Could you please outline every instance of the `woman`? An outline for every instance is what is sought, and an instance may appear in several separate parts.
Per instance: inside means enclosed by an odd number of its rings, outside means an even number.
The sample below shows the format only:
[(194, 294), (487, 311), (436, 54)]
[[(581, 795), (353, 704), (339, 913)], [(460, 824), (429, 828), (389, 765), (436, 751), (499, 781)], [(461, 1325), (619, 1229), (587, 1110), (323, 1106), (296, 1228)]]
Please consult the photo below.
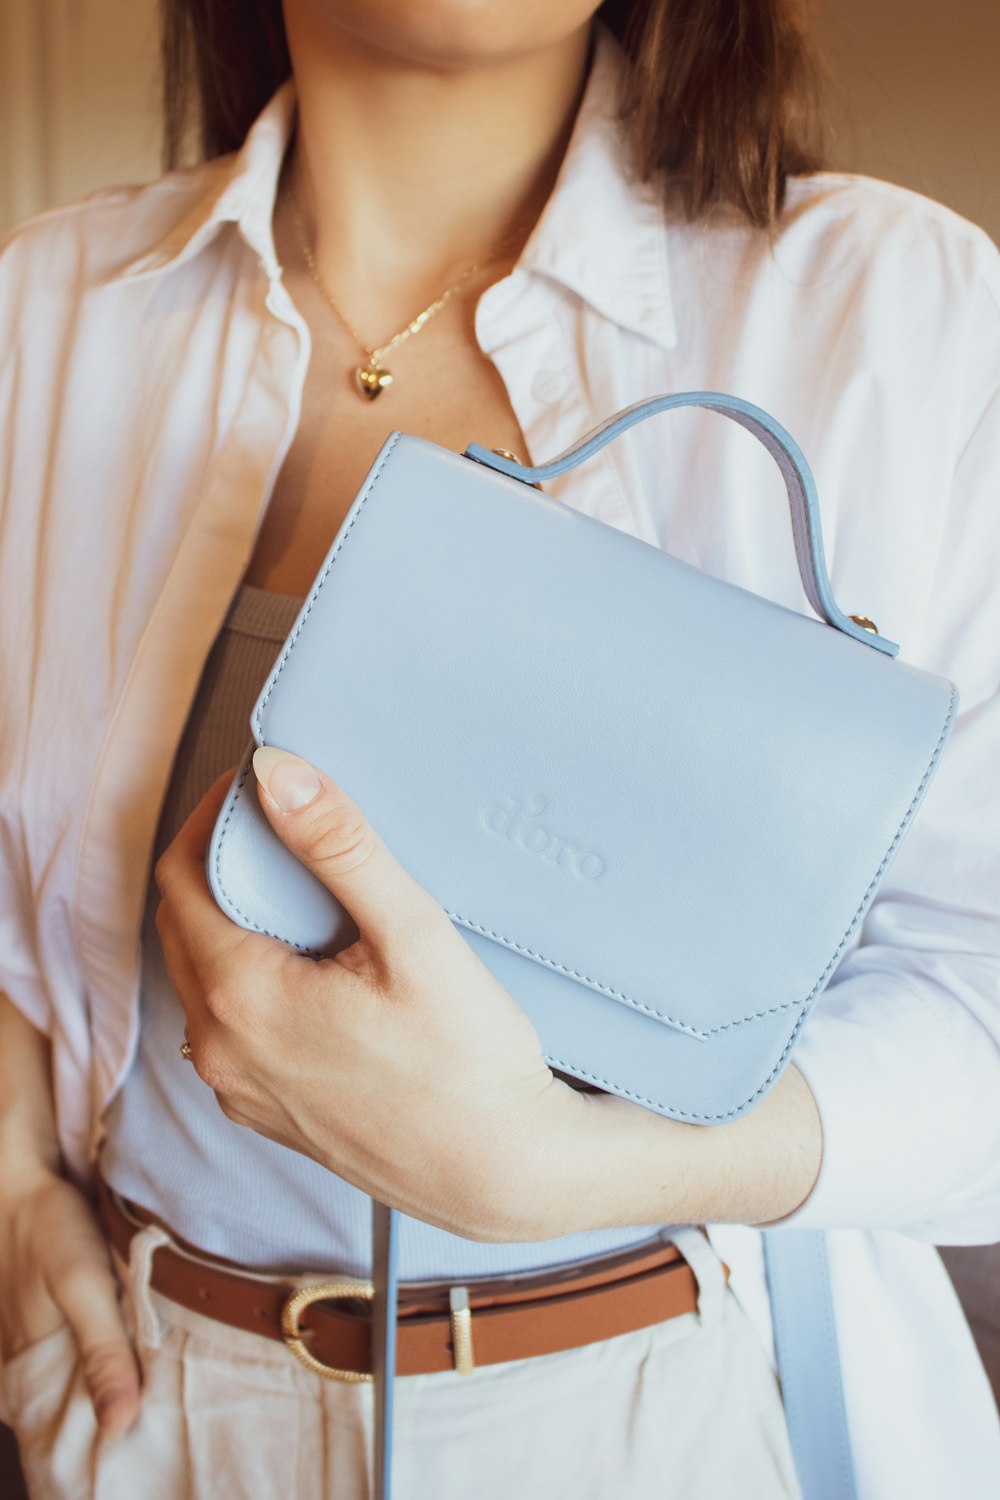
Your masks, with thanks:
[[(895, 188), (818, 172), (797, 131), (803, 44), (782, 0), (596, 8), (586, 0), (480, 9), (331, 0), (264, 0), (227, 29), (225, 7), (166, 6), (174, 73), (191, 39), (210, 161), (145, 189), (112, 191), (22, 227), (0, 259), (4, 445), (3, 991), (0, 1115), (6, 1165), (0, 1283), (4, 1399), (34, 1496), (366, 1495), (369, 1392), (299, 1365), (268, 1321), (291, 1286), (368, 1268), (368, 1192), (409, 1211), (400, 1275), (438, 1303), (452, 1285), (528, 1274), (557, 1302), (556, 1267), (632, 1265), (673, 1240), (693, 1270), (696, 1300), (657, 1322), (482, 1367), (399, 1378), (397, 1494), (777, 1496), (798, 1494), (770, 1349), (758, 1224), (828, 1227), (849, 1420), (863, 1498), (987, 1494), (1000, 1469), (989, 1391), (932, 1243), (989, 1240), (1000, 1224), (998, 816), (989, 770), (999, 748), (997, 530), (1000, 270), (987, 237), (939, 207)], [(383, 437), (395, 426), (460, 450), (473, 438), (540, 460), (641, 395), (693, 387), (733, 390), (777, 413), (817, 469), (834, 585), (962, 689), (963, 715), (920, 818), (778, 1087), (741, 1122), (706, 1132), (570, 1089), (544, 1066), (531, 1027), (339, 787), (282, 755), (258, 760), (262, 806), (283, 839), (345, 902), (360, 928), (331, 988), (284, 948), (231, 926), (207, 896), (202, 854), (259, 685)], [(550, 492), (719, 575), (801, 609), (773, 476), (709, 418), (645, 426)], [(99, 1172), (108, 1185), (100, 1222), (86, 1203)], [(188, 1307), (162, 1267), (206, 1294)]]

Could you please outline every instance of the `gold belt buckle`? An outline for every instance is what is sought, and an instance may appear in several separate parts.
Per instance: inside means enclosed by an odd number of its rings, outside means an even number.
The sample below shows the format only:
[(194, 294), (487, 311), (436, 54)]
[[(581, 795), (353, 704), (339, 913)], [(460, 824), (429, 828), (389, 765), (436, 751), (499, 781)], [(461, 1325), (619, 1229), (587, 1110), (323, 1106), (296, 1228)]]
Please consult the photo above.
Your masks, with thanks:
[(374, 1378), (371, 1373), (339, 1369), (328, 1365), (315, 1357), (307, 1347), (300, 1324), (301, 1313), (315, 1302), (360, 1298), (371, 1301), (374, 1297), (374, 1285), (369, 1281), (350, 1278), (341, 1278), (337, 1280), (308, 1286), (291, 1294), (283, 1305), (281, 1317), (282, 1336), (289, 1349), (305, 1367), (324, 1378), (349, 1383), (361, 1383), (372, 1382)]

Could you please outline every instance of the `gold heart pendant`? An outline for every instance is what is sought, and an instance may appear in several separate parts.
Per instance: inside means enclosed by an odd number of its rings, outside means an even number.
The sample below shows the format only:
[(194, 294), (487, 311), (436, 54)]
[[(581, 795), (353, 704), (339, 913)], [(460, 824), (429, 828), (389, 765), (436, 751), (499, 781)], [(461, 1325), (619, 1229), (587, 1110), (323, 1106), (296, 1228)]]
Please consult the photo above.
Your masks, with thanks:
[(356, 383), (361, 393), (370, 400), (378, 396), (384, 388), (388, 387), (394, 381), (391, 373), (376, 364), (370, 362), (365, 366), (359, 366), (355, 372)]

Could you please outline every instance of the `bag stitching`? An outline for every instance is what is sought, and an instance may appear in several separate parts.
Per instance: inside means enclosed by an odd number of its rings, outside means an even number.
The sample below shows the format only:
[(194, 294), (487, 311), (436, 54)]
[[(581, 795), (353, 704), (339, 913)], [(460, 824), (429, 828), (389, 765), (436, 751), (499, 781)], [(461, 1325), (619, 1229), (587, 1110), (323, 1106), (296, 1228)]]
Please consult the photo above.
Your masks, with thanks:
[(315, 583), (305, 607), (282, 655), (276, 666), (272, 670), (272, 678), (266, 693), (254, 713), (254, 721), (259, 733), (263, 735), (262, 716), (272, 692), (325, 582), (327, 577), (345, 544), (400, 435), (398, 431), (393, 435), (379, 464), (373, 473), (366, 489), (349, 524), (318, 579)]
[(811, 1002), (833, 968), (864, 910), (869, 897), (892, 856), (914, 812), (941, 751), (956, 699), (956, 690), (953, 684), (950, 695), (948, 711), (930, 762), (898, 829), (883, 859), (871, 880), (858, 907), (831, 958), (810, 992), (804, 999), (791, 1001), (749, 1014), (706, 1030), (697, 1028), (642, 1003), (625, 993), (617, 991), (597, 980), (534, 951), (465, 917), (446, 909), (448, 916), (517, 951), (536, 959), (577, 979), (636, 1009), (649, 1014), (700, 1039), (705, 1039), (734, 1028)]
[(617, 1094), (644, 1105), (666, 1112), (676, 1119), (708, 1122), (732, 1119), (743, 1111), (768, 1090), (772, 1082), (780, 1072), (793, 1047), (808, 1012), (804, 1007), (772, 1071), (746, 1099), (728, 1110), (716, 1113), (706, 1113), (685, 1110), (666, 1102), (652, 1100), (613, 1081), (588, 1072), (573, 1062), (546, 1056), (545, 1060), (554, 1066), (593, 1083), (609, 1088)]
[[(823, 985), (865, 910), (869, 897), (897, 847), (940, 756), (955, 707), (957, 691), (952, 683), (948, 707), (935, 749), (910, 804), (886, 852), (834, 952), (808, 996), (751, 1013), (706, 1030), (644, 1004), (633, 997), (480, 924), (447, 908), (443, 909), (451, 919), (541, 963), (563, 973), (616, 1000), (653, 1017), (701, 1041), (727, 1031), (800, 1006), (808, 1007)], [(298, 622), (279, 661), (273, 669), (270, 684), (252, 720), (263, 742), (262, 716), (271, 695), (312, 610), (321, 589), (340, 554), (401, 433), (395, 433), (372, 476), (352, 518), (312, 590)], [(219, 834), (216, 850), (215, 870), (220, 889), (225, 893), (221, 869), (221, 853), (226, 831), (250, 767), (248, 766), (237, 786)], [(320, 957), (314, 950), (257, 924), (226, 894), (231, 909), (255, 931), (290, 944), (304, 954)]]
[[(667, 1023), (699, 1040), (704, 1040), (734, 1028), (810, 1003), (835, 964), (862, 914), (869, 896), (892, 855), (914, 811), (924, 787), (940, 755), (956, 695), (954, 687), (949, 700), (949, 710), (932, 758), (907, 811), (886, 853), (834, 953), (809, 994), (803, 999), (798, 999), (758, 1011), (709, 1029), (700, 1029), (647, 1005), (593, 977), (576, 970), (447, 908), (443, 908), (449, 918), (549, 967), (557, 970), (637, 1010)], [(221, 867), (221, 847), (240, 792), (249, 772), (249, 765), (241, 777), (221, 828), (216, 851), (216, 873), (220, 888), (224, 891)], [(314, 950), (257, 924), (227, 895), (232, 910), (257, 931), (265, 935), (277, 937), (306, 954), (316, 954)]]
[[(834, 963), (854, 927), (878, 876), (877, 871), (833, 958), (806, 1001), (792, 1002), (741, 1019), (699, 1034), (684, 1023), (677, 1023), (679, 1029), (690, 1032), (700, 1040), (799, 1004), (802, 1010), (773, 1069), (754, 1091), (740, 1103), (725, 1111), (710, 1113), (684, 1110), (668, 1102), (653, 1100), (615, 1081), (593, 1073), (571, 1060), (545, 1055), (548, 1063), (641, 1104), (667, 1112), (679, 1119), (707, 1122), (733, 1119), (765, 1093), (780, 1072), (793, 1047), (824, 977)], [(316, 951), (257, 924), (232, 901), (222, 882), (220, 863), (221, 849), (226, 829), (252, 765), (248, 764), (231, 796), (231, 804), (221, 827), (216, 852), (216, 873), (219, 886), (229, 905), (255, 932), (281, 940), (307, 956), (319, 959), (323, 956)], [(884, 868), (913, 813), (921, 792), (940, 755), (958, 692), (953, 685), (949, 700), (949, 710), (933, 755), (915, 796), (879, 869)], [(640, 1009), (639, 1002), (630, 1001)]]

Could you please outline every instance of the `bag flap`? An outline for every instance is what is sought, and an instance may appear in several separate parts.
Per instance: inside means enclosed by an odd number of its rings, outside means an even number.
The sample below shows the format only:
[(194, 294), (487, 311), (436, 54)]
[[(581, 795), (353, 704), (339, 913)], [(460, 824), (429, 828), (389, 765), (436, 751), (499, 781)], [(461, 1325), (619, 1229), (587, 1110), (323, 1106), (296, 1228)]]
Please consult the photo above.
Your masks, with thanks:
[[(860, 644), (821, 622), (709, 576), (644, 542), (424, 439), (394, 432), (381, 449), (258, 700), (251, 723), (256, 741), (289, 749), (319, 765), (350, 794), (401, 861), (462, 927), (697, 1039), (809, 1003), (826, 982), (872, 896), (935, 769), (956, 708), (952, 684)], [(317, 946), (305, 904), (295, 901), (253, 924), (308, 947)]]

